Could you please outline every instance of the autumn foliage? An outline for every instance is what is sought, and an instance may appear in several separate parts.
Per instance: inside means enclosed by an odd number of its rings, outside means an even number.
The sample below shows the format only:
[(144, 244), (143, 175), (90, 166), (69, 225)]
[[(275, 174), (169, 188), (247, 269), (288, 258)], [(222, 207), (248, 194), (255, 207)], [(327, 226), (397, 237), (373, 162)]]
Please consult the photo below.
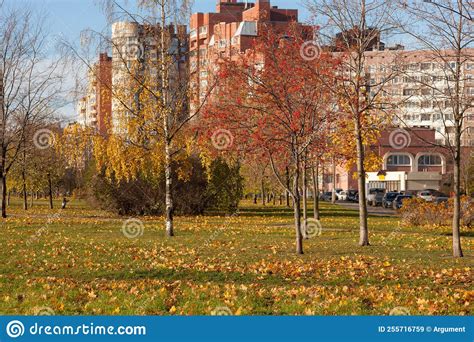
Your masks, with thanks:
[[(335, 107), (329, 89), (333, 83), (335, 70), (338, 63), (330, 54), (323, 52), (308, 59), (302, 52), (302, 47), (313, 38), (307, 28), (294, 24), (281, 31), (274, 27), (262, 25), (259, 38), (255, 40), (254, 46), (245, 53), (221, 61), (219, 70), (221, 81), (215, 94), (203, 117), (202, 128), (207, 141), (214, 133), (217, 128), (224, 129), (232, 133), (233, 145), (228, 147), (242, 159), (251, 158), (259, 158), (263, 164), (270, 164), (274, 175), (280, 184), (293, 198), (298, 253), (302, 253), (302, 237), (304, 233), (301, 226), (300, 188), (302, 168), (306, 158), (314, 151), (320, 151), (329, 147), (327, 137), (335, 118)], [(292, 181), (290, 186), (284, 179), (284, 174), (288, 168)]]

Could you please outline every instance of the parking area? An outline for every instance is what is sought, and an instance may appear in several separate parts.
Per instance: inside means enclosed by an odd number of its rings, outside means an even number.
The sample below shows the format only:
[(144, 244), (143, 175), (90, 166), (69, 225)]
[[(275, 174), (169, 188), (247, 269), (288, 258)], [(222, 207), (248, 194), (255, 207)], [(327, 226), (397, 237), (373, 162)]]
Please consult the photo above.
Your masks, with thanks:
[[(395, 210), (391, 209), (387, 209), (380, 206), (375, 207), (369, 206), (368, 205), (367, 210), (370, 215), (379, 216), (396, 216), (397, 214)], [(337, 201), (336, 204), (346, 208), (355, 210), (359, 210), (359, 204), (354, 202), (341, 201)]]

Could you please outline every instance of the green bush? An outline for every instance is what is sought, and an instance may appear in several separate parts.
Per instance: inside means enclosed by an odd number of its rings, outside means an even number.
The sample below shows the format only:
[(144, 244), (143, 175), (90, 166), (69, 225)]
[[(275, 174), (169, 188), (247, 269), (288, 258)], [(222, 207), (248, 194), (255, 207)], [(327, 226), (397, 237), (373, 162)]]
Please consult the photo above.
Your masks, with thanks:
[[(231, 166), (221, 159), (215, 160), (210, 167), (209, 176), (198, 158), (192, 157), (185, 161), (191, 165), (191, 170), (186, 180), (179, 179), (176, 173), (173, 174), (174, 213), (180, 215), (194, 215), (203, 214), (207, 211), (214, 210), (230, 213), (235, 211), (242, 196), (243, 188), (243, 182), (239, 172), (240, 166)], [(136, 179), (129, 181), (119, 181), (107, 179), (104, 174), (95, 168), (95, 164), (91, 163), (86, 174), (85, 188), (87, 192), (87, 199), (91, 205), (96, 206), (102, 209), (115, 212), (121, 215), (162, 215), (165, 211), (165, 186), (164, 175), (158, 179), (150, 179), (140, 175)], [(173, 170), (177, 170), (177, 165), (173, 165)]]

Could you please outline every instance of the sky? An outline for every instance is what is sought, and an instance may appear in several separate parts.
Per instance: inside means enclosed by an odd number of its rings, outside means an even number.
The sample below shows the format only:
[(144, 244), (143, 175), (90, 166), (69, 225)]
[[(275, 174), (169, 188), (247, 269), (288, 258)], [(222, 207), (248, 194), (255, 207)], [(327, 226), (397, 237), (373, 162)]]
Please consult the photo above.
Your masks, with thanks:
[[(59, 36), (61, 39), (79, 45), (81, 34), (84, 30), (90, 29), (97, 32), (103, 32), (109, 29), (106, 17), (100, 5), (101, 0), (6, 0), (7, 4), (14, 7), (29, 6), (33, 9), (46, 14), (47, 20), (47, 31), (52, 40), (57, 40)], [(308, 13), (302, 4), (297, 0), (271, 0), (272, 5), (282, 8), (300, 9), (300, 21), (308, 21)], [(68, 121), (74, 121), (79, 118), (75, 112), (74, 101), (65, 99), (63, 107), (59, 109), (60, 115)], [(193, 12), (214, 12), (216, 6), (217, 0), (194, 0)], [(123, 0), (127, 9), (133, 8), (134, 0)], [(71, 78), (71, 87), (74, 82)]]
[[(7, 3), (18, 5), (27, 4), (31, 5), (35, 8), (45, 11), (48, 15), (49, 28), (51, 34), (62, 35), (71, 38), (78, 38), (81, 32), (85, 29), (90, 28), (99, 31), (103, 31), (107, 26), (107, 22), (104, 14), (101, 8), (98, 4), (101, 0), (7, 0)], [(308, 20), (308, 14), (303, 5), (297, 0), (272, 0), (272, 4), (281, 8), (295, 8), (301, 11), (300, 20)], [(193, 12), (214, 12), (217, 0), (195, 0)], [(135, 1), (133, 0), (123, 0), (127, 4), (129, 9)]]

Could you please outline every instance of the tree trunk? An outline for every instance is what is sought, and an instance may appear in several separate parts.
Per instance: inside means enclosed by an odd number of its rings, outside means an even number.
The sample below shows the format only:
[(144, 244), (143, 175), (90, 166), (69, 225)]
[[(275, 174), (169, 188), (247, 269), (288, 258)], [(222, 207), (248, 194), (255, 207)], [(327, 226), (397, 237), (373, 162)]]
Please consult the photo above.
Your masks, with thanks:
[[(292, 196), (293, 202), (295, 231), (296, 235), (296, 250), (297, 254), (303, 254), (303, 235), (301, 221), (301, 199), (299, 190), (300, 182), (300, 170), (301, 165), (300, 160), (300, 156), (296, 150), (292, 151), (294, 156), (295, 170), (293, 181), (293, 194)], [(296, 147), (298, 145), (295, 143)]]
[(35, 195), (34, 191), (31, 192), (30, 203), (30, 208), (32, 208), (34, 204), (34, 195), (35, 197), (34, 193)]
[(300, 178), (298, 169), (295, 172), (295, 176), (293, 188), (294, 188), (293, 193), (294, 191), (293, 202), (294, 214), (296, 237), (296, 250), (297, 254), (303, 254), (303, 236), (301, 226), (301, 207), (299, 189), (299, 178)]
[(48, 173), (48, 181), (49, 199), (50, 209), (52, 209), (54, 208), (53, 203), (53, 197), (52, 186), (52, 182), (50, 173)]
[[(172, 138), (170, 130), (170, 124), (171, 118), (167, 109), (163, 115), (163, 130), (165, 153), (165, 188), (166, 222), (166, 235), (170, 237), (174, 236), (174, 208), (172, 190)], [(163, 28), (160, 32), (161, 43), (160, 48), (160, 65), (161, 91), (161, 99), (163, 108), (168, 109), (169, 105), (171, 104), (169, 90), (169, 72), (167, 64), (168, 62), (168, 51), (166, 45), (166, 33)], [(167, 14), (166, 11), (166, 2), (162, 1), (160, 4), (161, 16), (161, 26), (162, 28), (166, 27)]]
[(6, 175), (3, 175), (2, 180), (2, 217), (5, 218), (7, 217), (6, 208), (7, 187), (7, 182)]
[(463, 257), (463, 254), (461, 246), (460, 230), (461, 212), (461, 200), (460, 178), (460, 143), (458, 146), (458, 141), (455, 142), (458, 148), (457, 151), (454, 166), (454, 190), (455, 194), (454, 198), (453, 219), (452, 225), (453, 235), (453, 257)]
[(336, 167), (336, 161), (334, 157), (333, 156), (332, 174), (333, 181), (332, 194), (332, 203), (335, 204), (336, 202), (336, 178), (337, 174)]
[[(287, 166), (286, 169), (285, 173), (286, 179), (286, 183), (287, 189), (290, 189), (290, 182), (289, 169)], [(288, 190), (285, 191), (286, 197), (286, 206), (289, 207), (290, 207), (290, 194)]]
[[(454, 193), (455, 191), (453, 214), (452, 231), (453, 229), (453, 257), (463, 257), (463, 254), (461, 246), (460, 227), (461, 215), (461, 140), (462, 124), (461, 101), (462, 88), (461, 85), (462, 72), (461, 67), (461, 59), (462, 51), (460, 45), (458, 44), (456, 57), (456, 68), (455, 99), (454, 115), (455, 119), (455, 132), (454, 168)], [(458, 32), (458, 42), (460, 39), (460, 33), (462, 30), (462, 26), (460, 26)]]
[(166, 211), (166, 233), (168, 237), (174, 237), (174, 209), (172, 191), (172, 180), (171, 157), (171, 150), (170, 145), (168, 140), (165, 147), (166, 158), (165, 156), (165, 179), (166, 185), (165, 183)]
[(312, 168), (312, 172), (313, 190), (314, 195), (313, 210), (313, 216), (315, 220), (320, 220), (319, 201), (319, 164), (320, 163), (316, 162), (316, 166)]
[(264, 177), (262, 174), (261, 185), (261, 197), (262, 205), (264, 206), (266, 205), (265, 190), (264, 181)]
[(303, 178), (302, 182), (303, 186), (303, 224), (302, 222), (303, 227), (304, 237), (305, 239), (309, 239), (307, 232), (307, 179), (306, 160), (306, 156), (305, 159), (303, 163), (302, 178)]
[(10, 206), (11, 195), (11, 191), (9, 189), (7, 199), (7, 206)]
[(461, 153), (461, 139), (463, 118), (463, 114), (461, 110), (462, 94), (463, 90), (461, 84), (463, 75), (463, 71), (461, 69), (462, 56), (461, 33), (463, 29), (462, 26), (462, 21), (460, 19), (456, 37), (457, 46), (456, 47), (456, 60), (454, 105), (455, 140), (454, 145), (454, 189), (455, 195), (454, 199), (453, 218), (452, 226), (453, 234), (453, 257), (463, 257), (463, 254), (461, 246), (460, 227), (461, 215)]
[(366, 182), (365, 176), (364, 159), (364, 148), (362, 140), (362, 136), (359, 118), (355, 118), (355, 134), (356, 138), (357, 160), (358, 183), (359, 199), (359, 213), (360, 233), (359, 246), (368, 246), (369, 244), (367, 217), (366, 188), (365, 189)]
[(23, 208), (24, 210), (28, 210), (28, 198), (26, 182), (26, 175), (25, 170), (22, 170), (22, 184), (23, 202)]

